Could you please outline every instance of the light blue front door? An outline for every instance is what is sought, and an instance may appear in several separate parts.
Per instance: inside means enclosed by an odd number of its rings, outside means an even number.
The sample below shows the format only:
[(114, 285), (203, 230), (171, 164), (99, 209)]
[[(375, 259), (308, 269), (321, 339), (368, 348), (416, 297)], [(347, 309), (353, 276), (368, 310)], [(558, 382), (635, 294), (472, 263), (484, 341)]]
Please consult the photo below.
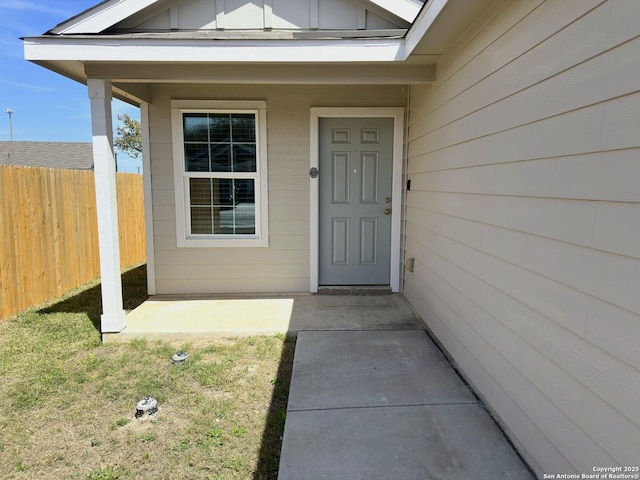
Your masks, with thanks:
[(393, 118), (320, 118), (320, 139), (319, 166), (320, 198), (319, 285), (390, 285), (391, 212), (393, 132)]

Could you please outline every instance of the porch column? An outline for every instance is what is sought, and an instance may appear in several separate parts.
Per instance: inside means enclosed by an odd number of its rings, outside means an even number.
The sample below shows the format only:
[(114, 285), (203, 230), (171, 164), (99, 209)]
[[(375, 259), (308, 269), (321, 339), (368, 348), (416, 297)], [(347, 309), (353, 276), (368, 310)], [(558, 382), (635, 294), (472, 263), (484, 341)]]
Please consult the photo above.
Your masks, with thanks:
[(99, 245), (102, 301), (101, 332), (106, 333), (120, 332), (126, 325), (123, 303), (120, 262), (115, 165), (112, 137), (112, 115), (111, 106), (112, 94), (110, 81), (99, 79), (87, 79), (91, 110), (92, 133)]

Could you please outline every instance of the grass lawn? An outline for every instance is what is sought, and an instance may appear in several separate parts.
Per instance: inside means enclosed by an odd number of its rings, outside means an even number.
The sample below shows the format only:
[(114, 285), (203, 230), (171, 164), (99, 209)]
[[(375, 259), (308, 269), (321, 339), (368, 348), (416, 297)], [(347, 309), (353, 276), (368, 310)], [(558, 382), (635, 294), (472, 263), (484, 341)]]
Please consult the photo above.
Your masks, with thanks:
[[(127, 344), (102, 344), (96, 326), (100, 313), (99, 284), (92, 284), (49, 304), (0, 323), (0, 478), (111, 480), (118, 479), (276, 479), (295, 341), (282, 336), (226, 339), (185, 343), (134, 341)], [(145, 299), (146, 280), (143, 266), (124, 273), (123, 282), (126, 308), (132, 308)], [(154, 419), (142, 421), (135, 418), (136, 405), (145, 395), (158, 399), (159, 411)], [(178, 349), (189, 352), (189, 361), (183, 365), (173, 365), (171, 357)]]

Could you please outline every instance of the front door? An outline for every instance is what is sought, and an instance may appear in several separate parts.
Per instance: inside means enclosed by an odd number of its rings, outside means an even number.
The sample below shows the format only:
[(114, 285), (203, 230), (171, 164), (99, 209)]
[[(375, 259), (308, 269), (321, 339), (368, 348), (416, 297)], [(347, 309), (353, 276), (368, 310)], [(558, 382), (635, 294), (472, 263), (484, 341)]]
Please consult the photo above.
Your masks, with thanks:
[(393, 118), (321, 118), (319, 122), (319, 171), (320, 195), (319, 218), (319, 285), (390, 285), (391, 212), (393, 133)]

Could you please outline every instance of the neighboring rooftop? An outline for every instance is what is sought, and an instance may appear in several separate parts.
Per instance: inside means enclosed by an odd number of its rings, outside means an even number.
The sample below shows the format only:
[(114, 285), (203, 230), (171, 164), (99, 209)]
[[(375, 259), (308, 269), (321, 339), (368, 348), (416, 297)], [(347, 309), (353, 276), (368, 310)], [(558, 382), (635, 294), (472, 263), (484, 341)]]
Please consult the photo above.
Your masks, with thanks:
[(93, 170), (93, 155), (92, 142), (51, 142), (29, 141), (0, 141), (0, 165), (9, 165), (54, 168), (81, 169)]

